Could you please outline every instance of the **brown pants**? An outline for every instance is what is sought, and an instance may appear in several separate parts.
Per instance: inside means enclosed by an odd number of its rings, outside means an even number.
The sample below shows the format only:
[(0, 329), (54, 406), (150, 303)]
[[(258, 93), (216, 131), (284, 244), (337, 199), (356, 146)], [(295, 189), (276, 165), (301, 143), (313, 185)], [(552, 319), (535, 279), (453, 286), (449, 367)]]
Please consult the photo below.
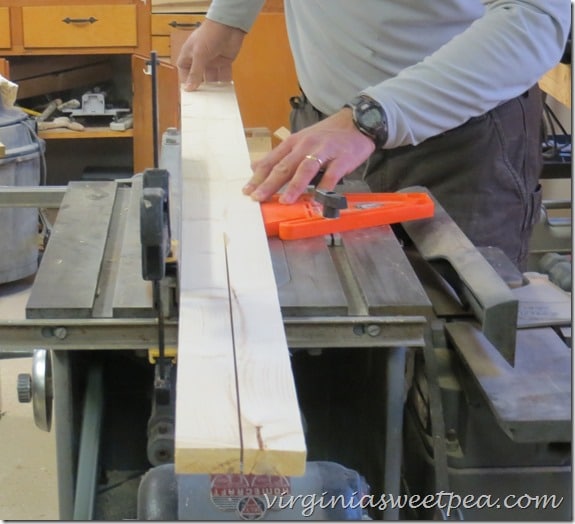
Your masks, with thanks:
[[(387, 192), (417, 185), (427, 187), (462, 230), (476, 246), (496, 246), (503, 250), (516, 266), (524, 271), (532, 228), (539, 218), (541, 199), (539, 177), (542, 167), (542, 97), (539, 88), (535, 86), (524, 94), (499, 106), (486, 114), (472, 119), (460, 127), (431, 138), (416, 146), (405, 146), (390, 150), (377, 150), (359, 170), (373, 192)], [(292, 98), (291, 127), (294, 132), (326, 117), (310, 105), (305, 96)]]

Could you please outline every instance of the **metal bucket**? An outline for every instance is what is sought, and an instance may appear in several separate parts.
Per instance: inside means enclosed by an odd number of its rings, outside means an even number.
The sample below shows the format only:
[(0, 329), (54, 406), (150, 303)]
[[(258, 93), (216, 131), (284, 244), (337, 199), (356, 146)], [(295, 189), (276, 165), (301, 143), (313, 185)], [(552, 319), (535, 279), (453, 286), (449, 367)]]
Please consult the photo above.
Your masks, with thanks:
[[(39, 139), (35, 131), (35, 122), (20, 110), (4, 108), (0, 102), (0, 141), (5, 147), (5, 154), (0, 157), (0, 193), (3, 186), (18, 187), (40, 185), (44, 164), (44, 141)], [(38, 210), (34, 208), (12, 208), (0, 207), (0, 284), (17, 280), (36, 273), (38, 265)]]

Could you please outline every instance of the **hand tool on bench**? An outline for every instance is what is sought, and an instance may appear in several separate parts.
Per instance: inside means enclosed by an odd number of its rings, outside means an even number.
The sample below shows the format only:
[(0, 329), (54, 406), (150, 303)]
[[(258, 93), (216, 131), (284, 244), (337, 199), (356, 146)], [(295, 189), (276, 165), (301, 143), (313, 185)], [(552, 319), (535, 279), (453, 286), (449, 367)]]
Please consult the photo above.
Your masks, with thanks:
[(51, 101), (37, 118), (37, 122), (43, 122), (50, 118), (54, 112), (58, 109), (58, 106), (62, 104), (62, 100), (58, 98)]
[(62, 116), (64, 117), (58, 117), (53, 120), (49, 122), (43, 121), (38, 121), (38, 129), (41, 131), (52, 129), (63, 128), (67, 128), (71, 130), (78, 131), (84, 131), (85, 127), (81, 124), (77, 122), (72, 122), (69, 117)]
[(62, 103), (57, 106), (58, 111), (63, 112), (70, 109), (76, 109), (80, 107), (81, 106), (81, 102), (77, 99), (71, 99), (67, 101)]

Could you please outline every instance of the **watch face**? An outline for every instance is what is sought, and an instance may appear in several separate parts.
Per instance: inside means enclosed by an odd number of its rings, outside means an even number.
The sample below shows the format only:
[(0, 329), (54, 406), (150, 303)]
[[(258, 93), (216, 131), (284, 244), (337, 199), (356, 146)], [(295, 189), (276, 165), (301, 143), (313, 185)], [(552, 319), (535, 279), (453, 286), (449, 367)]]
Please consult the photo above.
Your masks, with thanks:
[(376, 107), (371, 106), (362, 112), (360, 116), (361, 122), (366, 128), (372, 129), (376, 129), (381, 126), (382, 120), (382, 112)]

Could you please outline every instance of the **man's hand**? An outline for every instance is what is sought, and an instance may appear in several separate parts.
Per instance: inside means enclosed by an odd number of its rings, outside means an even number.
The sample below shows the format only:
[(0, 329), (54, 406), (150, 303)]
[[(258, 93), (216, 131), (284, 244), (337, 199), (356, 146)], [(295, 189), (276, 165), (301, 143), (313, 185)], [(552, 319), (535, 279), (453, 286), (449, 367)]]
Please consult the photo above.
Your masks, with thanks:
[(203, 81), (210, 82), (228, 82), (232, 80), (232, 63), (239, 52), (246, 33), (240, 29), (206, 19), (199, 28), (193, 31), (182, 47), (177, 62), (179, 77), (180, 82), (186, 91), (192, 91), (197, 89)]
[(346, 108), (316, 124), (291, 135), (263, 158), (252, 165), (254, 175), (242, 191), (257, 201), (265, 201), (287, 183), (287, 185), (280, 199), (280, 203), (291, 204), (305, 191), (309, 183), (321, 168), (326, 170), (317, 189), (333, 190), (339, 180), (362, 164), (371, 154), (375, 148), (373, 141), (358, 130), (353, 123), (351, 109)]

